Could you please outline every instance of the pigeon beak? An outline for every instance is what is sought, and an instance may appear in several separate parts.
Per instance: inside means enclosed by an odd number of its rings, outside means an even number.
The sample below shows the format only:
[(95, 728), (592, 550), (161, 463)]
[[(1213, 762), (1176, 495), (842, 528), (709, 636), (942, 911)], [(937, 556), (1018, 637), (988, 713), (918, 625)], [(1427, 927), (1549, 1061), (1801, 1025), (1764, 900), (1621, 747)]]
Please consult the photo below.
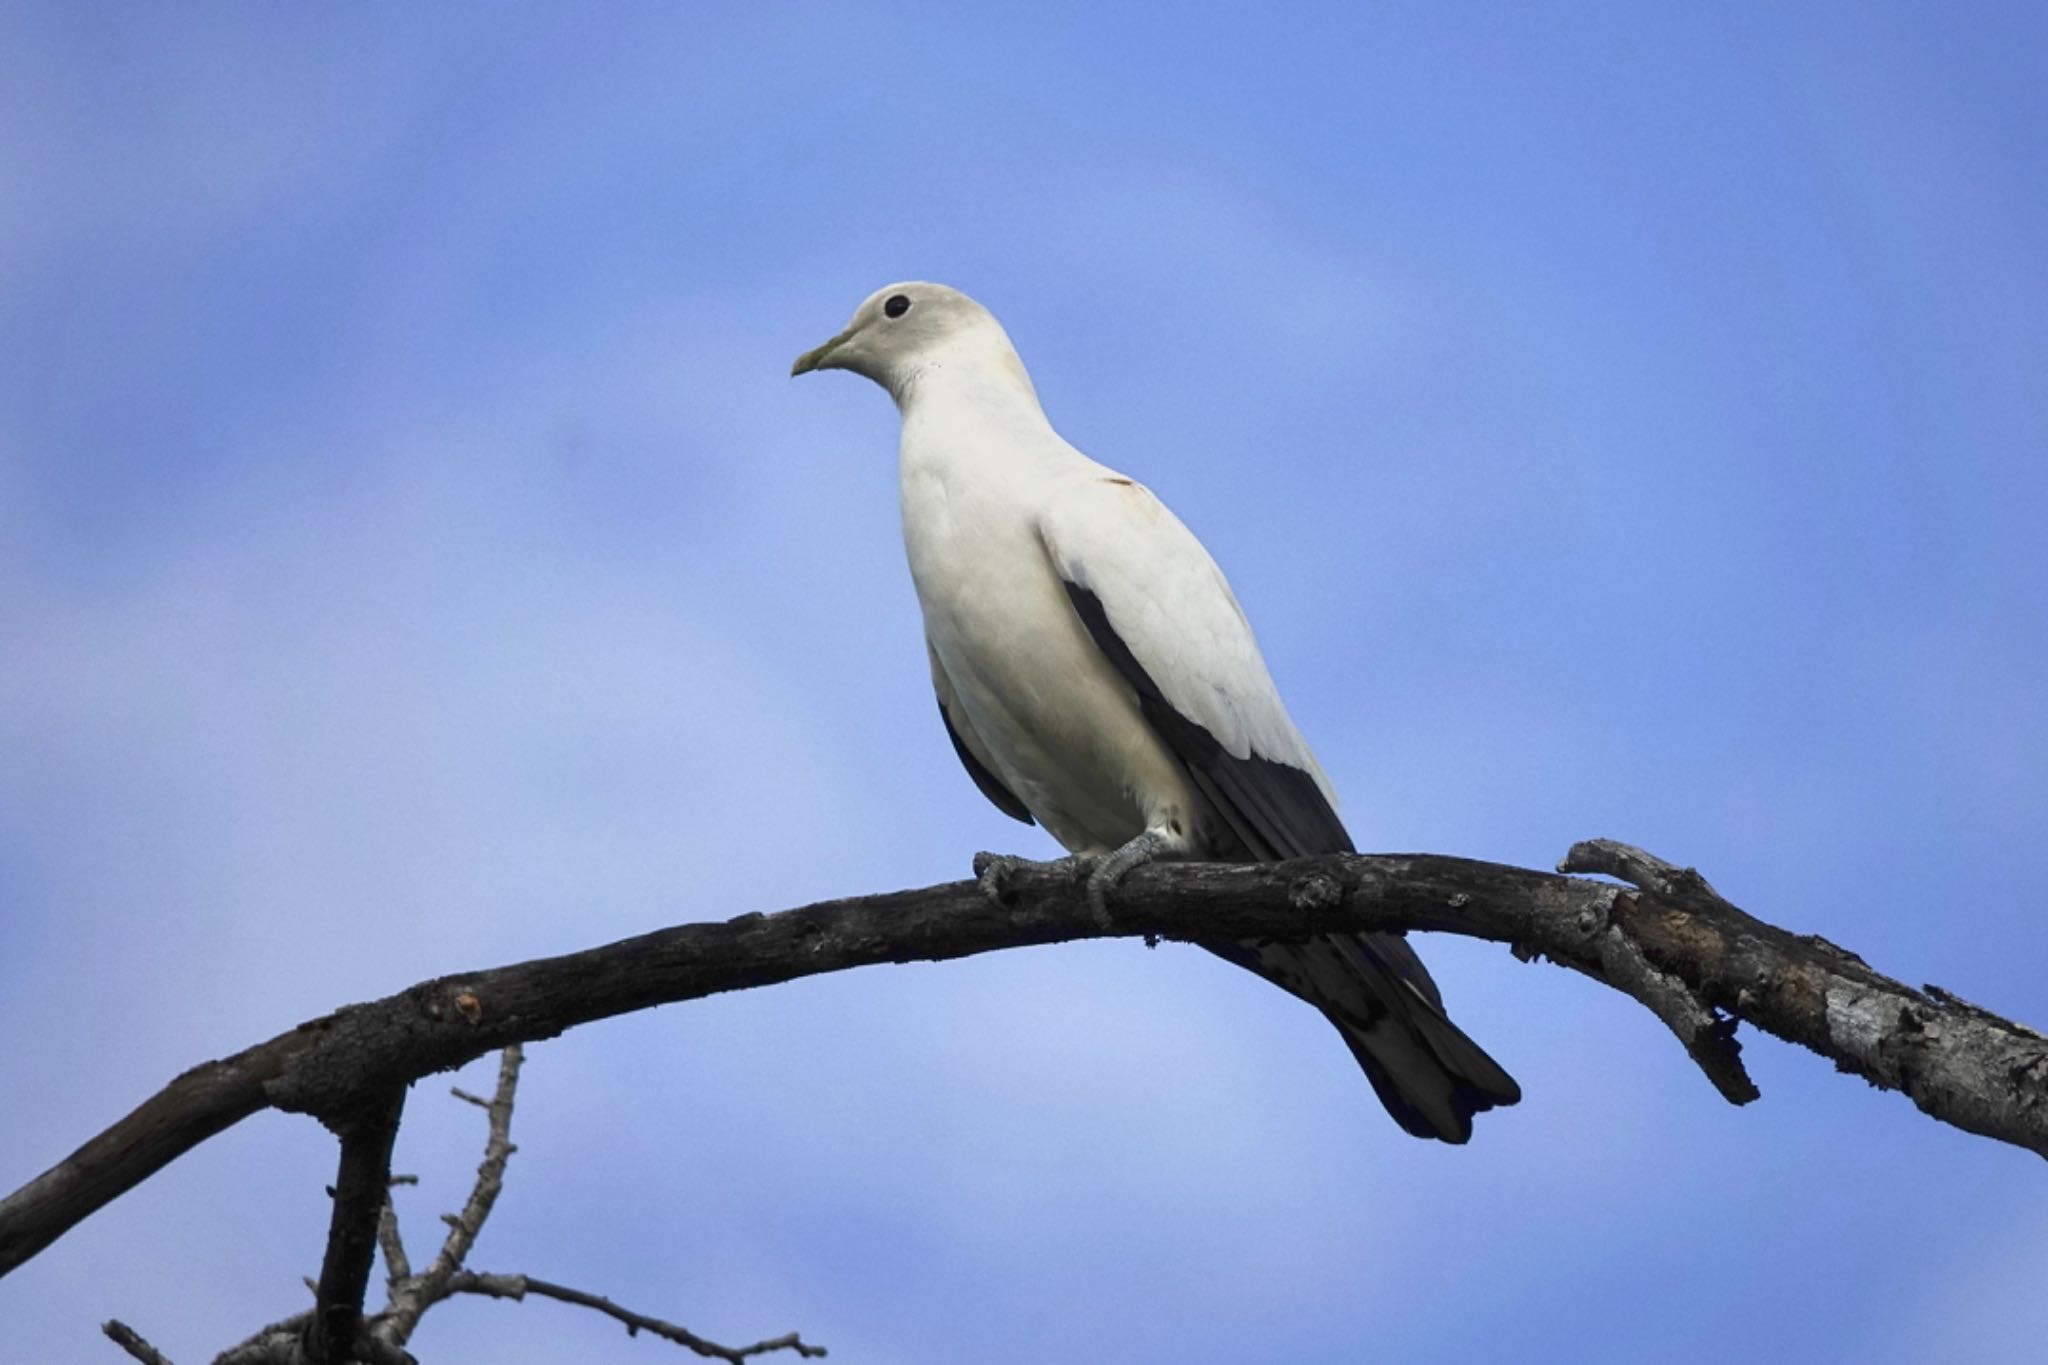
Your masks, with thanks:
[(797, 358), (791, 369), (791, 377), (797, 376), (821, 369), (837, 367), (831, 357), (834, 352), (852, 337), (854, 330), (848, 329), (816, 348), (805, 353)]

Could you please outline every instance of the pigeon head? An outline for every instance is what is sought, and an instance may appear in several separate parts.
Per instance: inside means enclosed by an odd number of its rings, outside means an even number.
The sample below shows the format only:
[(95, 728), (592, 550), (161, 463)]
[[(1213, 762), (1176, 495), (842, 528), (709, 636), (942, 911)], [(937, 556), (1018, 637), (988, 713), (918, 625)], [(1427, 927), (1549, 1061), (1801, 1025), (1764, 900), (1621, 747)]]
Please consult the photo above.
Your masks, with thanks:
[(792, 376), (825, 369), (845, 369), (875, 381), (901, 402), (913, 380), (937, 370), (979, 375), (995, 374), (1030, 391), (1030, 382), (1004, 330), (992, 315), (970, 297), (946, 286), (927, 282), (905, 282), (888, 285), (869, 296), (856, 310), (844, 331), (794, 361)]

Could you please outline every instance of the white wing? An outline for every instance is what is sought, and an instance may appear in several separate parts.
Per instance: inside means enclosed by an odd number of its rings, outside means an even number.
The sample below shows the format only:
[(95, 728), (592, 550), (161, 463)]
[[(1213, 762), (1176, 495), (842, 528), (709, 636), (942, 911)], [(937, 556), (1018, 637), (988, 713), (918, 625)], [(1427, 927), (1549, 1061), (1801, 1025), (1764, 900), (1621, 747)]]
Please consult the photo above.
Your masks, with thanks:
[[(1097, 646), (1136, 691), (1143, 715), (1256, 859), (1267, 860), (1352, 849), (1326, 779), (1285, 711), (1240, 606), (1205, 548), (1145, 488), (1105, 471), (1077, 479), (1048, 503), (1040, 533), (1071, 600)], [(1305, 943), (1206, 943), (1208, 948), (1318, 1006), (1339, 1030), (1389, 1111), (1409, 1133), (1463, 1143), (1470, 1135), (1472, 1114), (1520, 1098), (1515, 1081), (1445, 1017), (1437, 989), (1414, 950), (1399, 936), (1378, 933), (1353, 936), (1322, 935)]]
[(1327, 779), (1286, 711), (1240, 605), (1205, 547), (1147, 488), (1098, 467), (1065, 483), (1046, 503), (1039, 529), (1049, 557), (1097, 645), (1137, 692), (1144, 715), (1258, 858), (1280, 858), (1351, 849)]

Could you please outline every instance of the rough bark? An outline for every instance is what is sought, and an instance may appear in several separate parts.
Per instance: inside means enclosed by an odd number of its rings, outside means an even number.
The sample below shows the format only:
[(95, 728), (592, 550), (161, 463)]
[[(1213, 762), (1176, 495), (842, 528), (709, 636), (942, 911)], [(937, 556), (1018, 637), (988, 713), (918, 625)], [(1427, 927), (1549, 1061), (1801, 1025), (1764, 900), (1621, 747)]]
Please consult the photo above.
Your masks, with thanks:
[(329, 1237), (316, 1290), (316, 1306), (306, 1338), (306, 1354), (313, 1365), (338, 1365), (351, 1357), (361, 1323), (361, 1311), (376, 1251), (378, 1226), (388, 1201), (391, 1158), (403, 1110), (405, 1090), (395, 1087), (371, 1100), (346, 1122), (334, 1125), (341, 1145), (337, 1182), (333, 1190)]
[(1365, 929), (1442, 931), (1500, 941), (1613, 986), (1640, 1000), (1674, 1031), (1719, 1090), (1736, 1103), (1755, 1097), (1732, 1034), (1736, 1019), (1808, 1048), (1880, 1086), (1902, 1091), (1932, 1117), (2048, 1156), (2048, 1038), (1934, 988), (1921, 992), (1873, 971), (1851, 952), (1765, 924), (1723, 901), (1701, 878), (1622, 845), (1599, 841), (1576, 846), (1564, 867), (1626, 876), (1635, 886), (1435, 855), (1329, 855), (1272, 865), (1160, 864), (1130, 874), (1111, 900), (1111, 923), (1098, 922), (1071, 865), (1006, 867), (986, 878), (667, 929), (573, 954), (440, 978), (376, 1001), (347, 1006), (221, 1061), (201, 1064), (0, 1204), (0, 1275), (174, 1158), (251, 1113), (269, 1106), (343, 1124), (395, 1088), (514, 1043), (549, 1038), (573, 1026), (653, 1006), (865, 965), (959, 958), (991, 950), (1113, 935), (1175, 939), (1289, 937)]

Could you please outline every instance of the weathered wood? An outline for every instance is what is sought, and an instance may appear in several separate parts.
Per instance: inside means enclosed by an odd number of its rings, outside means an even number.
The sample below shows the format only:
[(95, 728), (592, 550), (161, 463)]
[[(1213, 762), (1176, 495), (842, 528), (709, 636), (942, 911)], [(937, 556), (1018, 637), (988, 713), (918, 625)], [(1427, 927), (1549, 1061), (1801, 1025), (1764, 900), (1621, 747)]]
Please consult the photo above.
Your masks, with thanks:
[(1723, 901), (1698, 877), (1615, 843), (1579, 845), (1566, 866), (1630, 876), (1637, 887), (1437, 855), (1329, 855), (1272, 865), (1161, 864), (1134, 871), (1111, 900), (1112, 924), (1097, 923), (1073, 868), (1057, 864), (1004, 869), (988, 878), (671, 928), (572, 954), (439, 978), (382, 999), (340, 1009), (227, 1059), (198, 1066), (0, 1204), (0, 1275), (23, 1263), (79, 1221), (182, 1153), (259, 1109), (273, 1107), (343, 1122), (381, 1094), (513, 1043), (540, 1040), (581, 1024), (654, 1006), (866, 965), (952, 959), (999, 949), (1115, 935), (1173, 939), (1299, 937), (1334, 931), (1431, 930), (1491, 939), (1557, 962), (1633, 995), (1671, 1027), (1723, 1094), (1739, 1102), (1753, 1096), (1729, 1022), (1736, 1018), (1808, 1048), (1879, 1085), (1902, 1090), (1934, 1118), (2048, 1155), (2048, 1038), (1938, 991), (1916, 992), (1830, 944), (1766, 925)]
[(363, 1303), (375, 1254), (379, 1221), (388, 1200), (391, 1160), (405, 1101), (404, 1087), (394, 1087), (368, 1101), (348, 1119), (334, 1124), (341, 1146), (328, 1239), (316, 1291), (316, 1306), (305, 1338), (306, 1354), (313, 1365), (341, 1365), (351, 1359), (361, 1325)]

